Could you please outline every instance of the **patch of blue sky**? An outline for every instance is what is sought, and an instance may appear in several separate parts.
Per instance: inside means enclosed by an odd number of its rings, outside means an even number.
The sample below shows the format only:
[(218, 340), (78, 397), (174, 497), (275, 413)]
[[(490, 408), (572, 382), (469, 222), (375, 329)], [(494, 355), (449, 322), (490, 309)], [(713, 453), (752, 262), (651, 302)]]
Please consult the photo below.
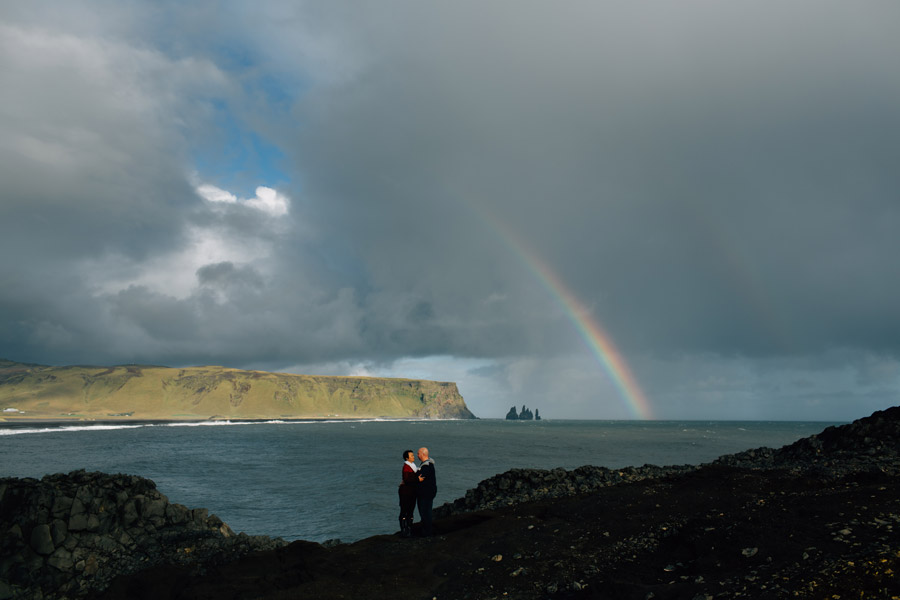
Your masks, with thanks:
[(202, 144), (193, 148), (192, 160), (201, 180), (227, 190), (240, 197), (253, 197), (256, 187), (262, 185), (276, 189), (290, 184), (290, 177), (283, 168), (284, 154), (278, 147), (233, 114), (225, 102), (214, 100), (215, 120), (216, 134), (204, 140)]
[(287, 113), (291, 107), (309, 87), (308, 81), (302, 78), (285, 78), (275, 73), (263, 71), (255, 74), (244, 82), (244, 89), (247, 96), (257, 98), (262, 97), (267, 107), (282, 114)]
[(267, 105), (280, 111), (285, 110), (307, 89), (309, 82), (301, 69), (297, 71), (297, 65), (293, 63), (283, 63), (268, 56), (258, 48), (235, 40), (227, 40), (216, 44), (211, 55), (217, 66), (240, 82), (246, 96), (252, 98), (262, 96)]

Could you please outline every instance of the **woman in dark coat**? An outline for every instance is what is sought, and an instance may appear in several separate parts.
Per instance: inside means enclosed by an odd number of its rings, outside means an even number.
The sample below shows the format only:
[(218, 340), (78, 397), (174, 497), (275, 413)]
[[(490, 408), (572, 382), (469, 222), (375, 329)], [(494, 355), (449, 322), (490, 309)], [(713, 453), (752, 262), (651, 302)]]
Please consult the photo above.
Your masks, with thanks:
[(398, 491), (399, 495), (400, 513), (399, 518), (401, 534), (402, 537), (410, 537), (417, 497), (416, 490), (416, 486), (419, 482), (417, 473), (418, 469), (414, 461), (414, 454), (412, 450), (407, 450), (403, 452), (402, 480)]

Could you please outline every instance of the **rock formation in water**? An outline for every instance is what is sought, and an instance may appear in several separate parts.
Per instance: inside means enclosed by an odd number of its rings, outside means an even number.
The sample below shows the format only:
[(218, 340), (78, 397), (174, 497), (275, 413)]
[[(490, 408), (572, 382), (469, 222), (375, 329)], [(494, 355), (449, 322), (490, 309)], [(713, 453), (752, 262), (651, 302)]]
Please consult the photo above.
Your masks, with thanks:
[(534, 414), (526, 405), (523, 405), (521, 411), (517, 413), (515, 406), (511, 407), (505, 418), (508, 420), (540, 420), (540, 417), (537, 413), (537, 409)]
[(338, 418), (363, 418), (380, 417), (397, 418), (466, 419), (475, 418), (466, 405), (455, 383), (386, 378), (310, 376), (239, 370), (213, 366), (184, 368), (132, 365), (109, 367), (72, 366), (54, 367), (0, 361), (0, 419), (75, 419), (104, 420), (128, 419), (151, 420)]

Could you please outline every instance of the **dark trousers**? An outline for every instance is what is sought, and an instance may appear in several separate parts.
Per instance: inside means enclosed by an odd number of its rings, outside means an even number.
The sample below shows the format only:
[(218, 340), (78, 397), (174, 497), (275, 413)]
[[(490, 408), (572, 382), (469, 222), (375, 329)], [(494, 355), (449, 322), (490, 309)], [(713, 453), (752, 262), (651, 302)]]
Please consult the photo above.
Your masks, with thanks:
[(417, 502), (418, 510), (421, 521), (421, 535), (426, 536), (433, 536), (432, 515), (433, 496), (417, 496)]
[(414, 518), (414, 512), (416, 505), (416, 496), (411, 495), (409, 496), (405, 496), (401, 495), (399, 498), (400, 508), (400, 513), (399, 517), (401, 520), (408, 519), (411, 526)]

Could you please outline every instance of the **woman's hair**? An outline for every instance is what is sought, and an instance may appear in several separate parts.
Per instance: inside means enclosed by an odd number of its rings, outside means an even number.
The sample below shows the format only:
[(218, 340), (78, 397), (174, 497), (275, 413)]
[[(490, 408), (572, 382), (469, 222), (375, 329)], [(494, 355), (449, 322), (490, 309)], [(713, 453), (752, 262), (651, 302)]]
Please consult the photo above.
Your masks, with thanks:
[(412, 450), (405, 450), (403, 453), (403, 459), (406, 460), (404, 461), (409, 460), (409, 455), (414, 454)]

